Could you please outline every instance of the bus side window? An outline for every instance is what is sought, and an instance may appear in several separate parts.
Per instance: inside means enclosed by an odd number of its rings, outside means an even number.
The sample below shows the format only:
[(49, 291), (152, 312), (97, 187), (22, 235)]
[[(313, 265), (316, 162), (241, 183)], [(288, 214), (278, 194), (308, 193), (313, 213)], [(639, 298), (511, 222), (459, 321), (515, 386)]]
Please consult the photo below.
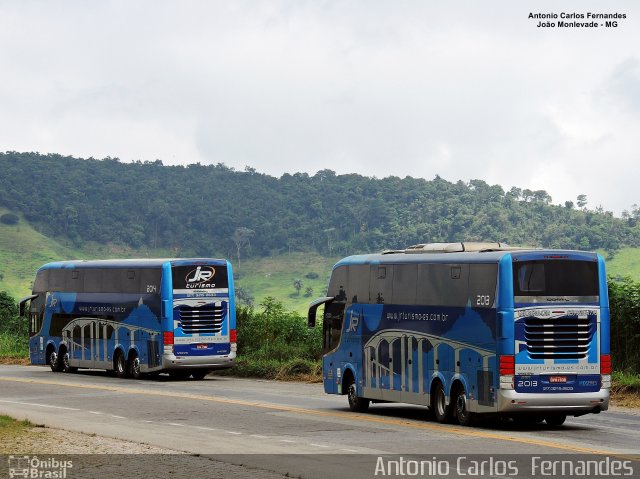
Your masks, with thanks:
[(34, 298), (30, 303), (29, 312), (29, 333), (30, 337), (34, 336), (39, 333), (42, 326), (44, 315), (45, 297), (45, 293), (41, 293), (38, 297)]
[(323, 318), (323, 350), (325, 353), (334, 349), (338, 346), (340, 339), (344, 317), (345, 303), (333, 301), (325, 305), (325, 308)]

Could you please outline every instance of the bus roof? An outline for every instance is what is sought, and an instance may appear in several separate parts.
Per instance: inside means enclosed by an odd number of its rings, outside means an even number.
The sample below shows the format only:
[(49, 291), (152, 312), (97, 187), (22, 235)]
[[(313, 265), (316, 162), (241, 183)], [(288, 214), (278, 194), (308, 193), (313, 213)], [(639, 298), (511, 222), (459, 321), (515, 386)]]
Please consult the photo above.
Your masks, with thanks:
[(118, 259), (96, 260), (74, 260), (54, 262), (48, 263), (40, 267), (38, 271), (52, 269), (80, 269), (103, 268), (159, 268), (168, 262), (173, 265), (208, 264), (216, 264), (221, 266), (226, 264), (227, 260), (223, 259), (205, 258), (161, 258), (151, 259), (147, 258), (145, 259)]
[(442, 253), (420, 253), (400, 251), (375, 254), (355, 255), (341, 259), (334, 267), (352, 264), (388, 264), (411, 263), (443, 263), (447, 264), (456, 263), (498, 263), (505, 255), (511, 255), (515, 257), (526, 256), (532, 259), (543, 259), (548, 256), (557, 259), (568, 257), (572, 259), (595, 260), (599, 257), (596, 253), (572, 250), (534, 249), (519, 249), (511, 248), (503, 251), (481, 251)]

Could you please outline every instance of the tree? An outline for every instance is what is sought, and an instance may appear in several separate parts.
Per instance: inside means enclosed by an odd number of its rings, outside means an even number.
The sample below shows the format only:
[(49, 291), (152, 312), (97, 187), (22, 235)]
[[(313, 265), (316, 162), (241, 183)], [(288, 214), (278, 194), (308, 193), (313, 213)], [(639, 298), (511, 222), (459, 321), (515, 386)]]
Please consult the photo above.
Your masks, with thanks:
[(586, 206), (588, 202), (587, 197), (585, 194), (581, 194), (577, 196), (577, 206), (584, 209)]
[(313, 294), (313, 288), (311, 287), (307, 287), (305, 291), (305, 297), (311, 297)]
[(295, 289), (298, 296), (300, 295), (300, 291), (302, 287), (302, 280), (300, 279), (295, 279), (293, 283)]
[(238, 270), (240, 269), (241, 263), (240, 257), (241, 249), (248, 244), (250, 244), (250, 237), (254, 234), (254, 230), (244, 227), (240, 227), (235, 230), (233, 235), (231, 237), (236, 246), (237, 257), (238, 263)]
[(19, 217), (16, 215), (11, 213), (7, 213), (0, 216), (0, 222), (7, 225), (15, 225), (19, 223)]

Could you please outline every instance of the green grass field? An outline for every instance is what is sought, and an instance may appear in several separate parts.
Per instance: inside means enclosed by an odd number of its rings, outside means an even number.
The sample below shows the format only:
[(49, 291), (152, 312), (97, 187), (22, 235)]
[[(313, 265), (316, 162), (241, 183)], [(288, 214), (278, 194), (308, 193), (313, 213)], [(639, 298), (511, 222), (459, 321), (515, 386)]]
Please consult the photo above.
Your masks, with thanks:
[[(329, 259), (316, 254), (300, 253), (266, 258), (253, 259), (242, 261), (240, 269), (235, 266), (235, 272), (240, 274), (235, 285), (246, 290), (255, 298), (254, 302), (256, 306), (268, 296), (274, 297), (282, 302), (286, 309), (298, 312), (305, 315), (310, 301), (325, 294), (331, 270), (338, 258)], [(298, 295), (294, 285), (295, 279), (301, 279), (302, 286)], [(311, 295), (306, 292), (307, 287), (312, 289)]]

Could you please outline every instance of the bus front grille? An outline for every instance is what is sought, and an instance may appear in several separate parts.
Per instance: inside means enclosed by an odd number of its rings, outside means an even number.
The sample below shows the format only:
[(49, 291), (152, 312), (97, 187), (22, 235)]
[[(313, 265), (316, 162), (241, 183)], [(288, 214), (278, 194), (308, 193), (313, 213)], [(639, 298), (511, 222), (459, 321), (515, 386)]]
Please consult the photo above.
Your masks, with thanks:
[(179, 323), (184, 333), (191, 334), (217, 333), (221, 332), (223, 320), (226, 312), (226, 303), (220, 302), (207, 304), (199, 307), (185, 306), (178, 307), (179, 317)]
[(597, 327), (595, 317), (562, 316), (547, 318), (531, 317), (525, 318), (525, 336), (526, 344), (529, 355), (532, 359), (582, 359), (586, 358)]

